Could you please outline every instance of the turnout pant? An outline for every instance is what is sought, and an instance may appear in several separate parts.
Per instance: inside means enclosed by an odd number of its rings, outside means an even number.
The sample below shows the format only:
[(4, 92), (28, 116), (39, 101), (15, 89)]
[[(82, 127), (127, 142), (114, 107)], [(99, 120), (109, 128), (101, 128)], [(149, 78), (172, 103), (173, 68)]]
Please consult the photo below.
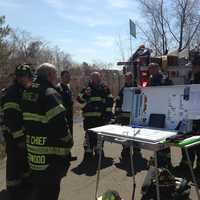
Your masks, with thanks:
[(50, 166), (46, 171), (42, 172), (32, 172), (31, 177), (32, 188), (32, 192), (30, 198), (30, 200), (58, 200), (59, 195), (60, 191), (60, 184), (62, 179), (66, 174), (69, 168), (70, 164), (70, 162), (67, 162), (62, 164), (58, 162), (57, 163), (55, 159), (55, 162), (51, 165), (55, 165), (54, 166)]
[(60, 184), (62, 177), (55, 179), (48, 183), (37, 183), (33, 184), (32, 194), (30, 200), (58, 200), (59, 195), (60, 191)]
[(85, 134), (84, 149), (86, 153), (93, 153), (93, 151), (97, 149), (97, 134), (93, 132), (89, 131), (86, 131)]
[(28, 164), (27, 162), (25, 149), (23, 148), (18, 147), (14, 142), (7, 142), (6, 149), (7, 156), (6, 169), (6, 182), (7, 188), (10, 198), (10, 200), (23, 200), (27, 199), (27, 196), (30, 191), (30, 183), (28, 182), (29, 170)]
[(97, 152), (99, 148), (99, 146), (97, 138), (97, 134), (93, 132), (89, 131), (88, 130), (88, 129), (96, 127), (105, 125), (105, 123), (102, 119), (98, 119), (97, 121), (91, 118), (85, 118), (83, 121), (83, 127), (85, 131), (85, 138), (83, 146), (84, 144), (84, 150), (86, 154), (88, 154), (92, 155), (94, 150), (96, 154), (96, 152)]

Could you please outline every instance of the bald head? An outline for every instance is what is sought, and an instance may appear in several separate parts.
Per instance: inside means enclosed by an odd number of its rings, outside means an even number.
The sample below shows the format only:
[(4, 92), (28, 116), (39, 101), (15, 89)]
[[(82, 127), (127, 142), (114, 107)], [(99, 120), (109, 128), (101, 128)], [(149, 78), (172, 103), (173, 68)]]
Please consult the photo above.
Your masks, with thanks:
[(97, 85), (101, 83), (101, 74), (98, 72), (92, 72), (90, 76), (91, 82), (93, 85)]
[(52, 64), (48, 63), (44, 63), (40, 65), (37, 70), (37, 74), (38, 78), (45, 80), (49, 82), (53, 85), (56, 85), (57, 83), (57, 71), (56, 67)]

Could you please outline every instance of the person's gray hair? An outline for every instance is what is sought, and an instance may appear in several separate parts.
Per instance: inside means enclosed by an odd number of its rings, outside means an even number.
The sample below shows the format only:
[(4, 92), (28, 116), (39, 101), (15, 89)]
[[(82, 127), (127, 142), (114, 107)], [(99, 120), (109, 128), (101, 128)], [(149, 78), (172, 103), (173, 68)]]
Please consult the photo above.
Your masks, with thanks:
[(44, 63), (40, 65), (37, 69), (37, 74), (38, 78), (40, 78), (44, 80), (48, 80), (49, 73), (53, 70), (57, 71), (55, 70), (57, 70), (55, 66), (52, 64), (48, 63)]

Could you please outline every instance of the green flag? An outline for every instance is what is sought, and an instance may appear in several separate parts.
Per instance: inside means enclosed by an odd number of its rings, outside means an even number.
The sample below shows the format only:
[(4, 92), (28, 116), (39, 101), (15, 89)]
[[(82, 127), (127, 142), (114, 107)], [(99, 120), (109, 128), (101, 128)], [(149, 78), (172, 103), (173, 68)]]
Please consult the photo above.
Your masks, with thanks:
[(130, 30), (130, 35), (131, 35), (136, 38), (136, 26), (134, 22), (130, 19), (129, 18)]

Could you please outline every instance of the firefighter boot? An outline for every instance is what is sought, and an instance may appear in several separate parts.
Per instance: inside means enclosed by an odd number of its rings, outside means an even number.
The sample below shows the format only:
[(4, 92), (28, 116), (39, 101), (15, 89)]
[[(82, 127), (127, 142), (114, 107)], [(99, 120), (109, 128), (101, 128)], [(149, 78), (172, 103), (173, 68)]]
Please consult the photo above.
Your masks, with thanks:
[(87, 162), (91, 161), (91, 160), (93, 157), (93, 153), (91, 152), (86, 152), (84, 153), (83, 162)]

